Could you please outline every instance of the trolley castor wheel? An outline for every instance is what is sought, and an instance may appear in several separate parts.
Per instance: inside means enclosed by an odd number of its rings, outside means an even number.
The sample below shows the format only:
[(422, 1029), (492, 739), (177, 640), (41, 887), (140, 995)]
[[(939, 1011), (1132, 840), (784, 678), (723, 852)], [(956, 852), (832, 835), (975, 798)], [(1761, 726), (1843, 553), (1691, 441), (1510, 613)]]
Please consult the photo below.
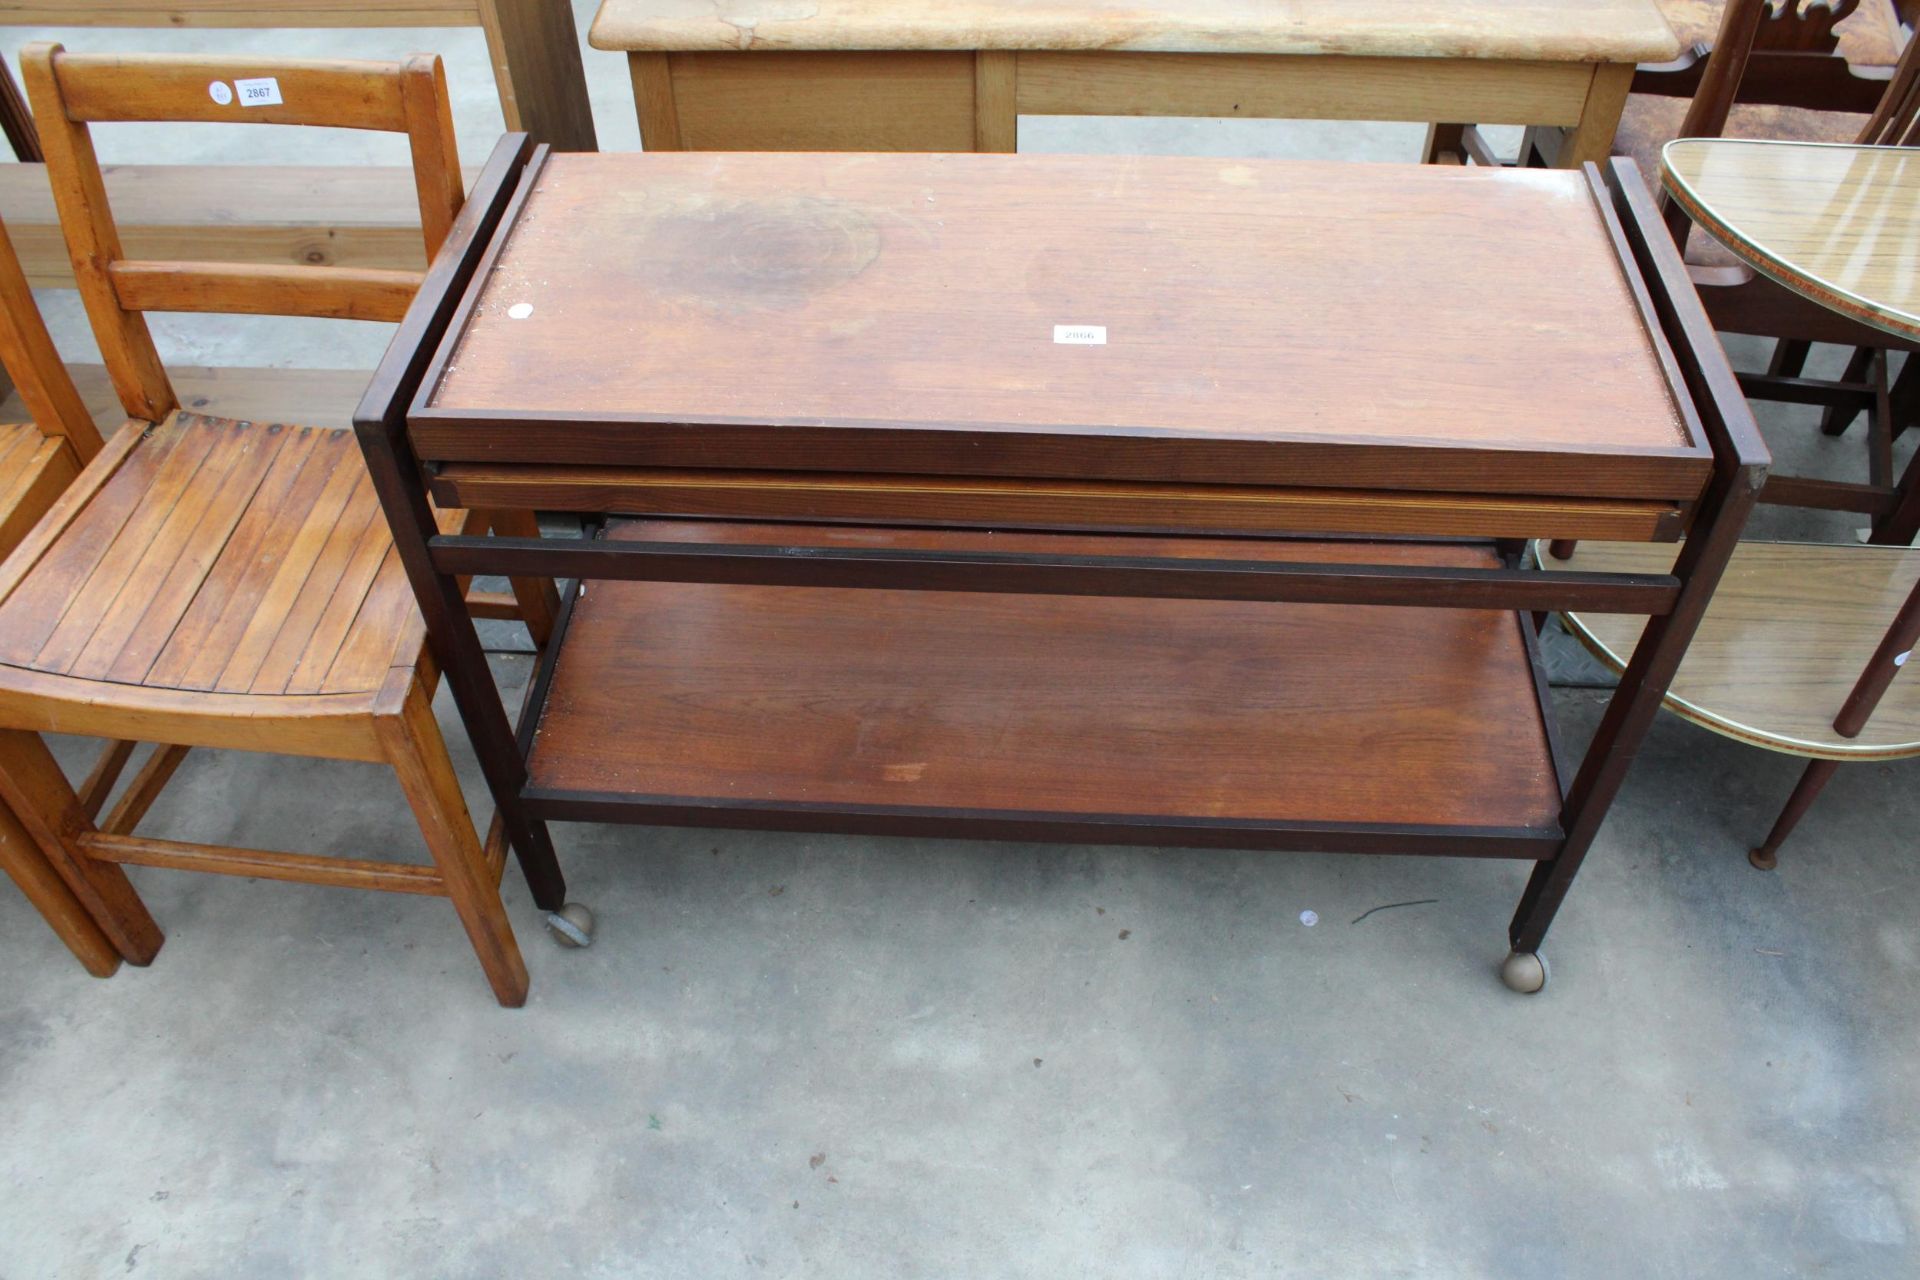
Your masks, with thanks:
[(1775, 852), (1764, 846), (1751, 849), (1748, 856), (1750, 864), (1757, 869), (1765, 871), (1770, 871), (1777, 868), (1777, 856)]
[(1504, 984), (1516, 993), (1533, 994), (1542, 990), (1547, 984), (1549, 973), (1546, 958), (1543, 954), (1512, 951), (1501, 966), (1501, 977)]
[(583, 904), (570, 902), (563, 905), (559, 910), (548, 914), (545, 921), (548, 931), (558, 944), (567, 948), (584, 948), (591, 945), (595, 924), (592, 912)]

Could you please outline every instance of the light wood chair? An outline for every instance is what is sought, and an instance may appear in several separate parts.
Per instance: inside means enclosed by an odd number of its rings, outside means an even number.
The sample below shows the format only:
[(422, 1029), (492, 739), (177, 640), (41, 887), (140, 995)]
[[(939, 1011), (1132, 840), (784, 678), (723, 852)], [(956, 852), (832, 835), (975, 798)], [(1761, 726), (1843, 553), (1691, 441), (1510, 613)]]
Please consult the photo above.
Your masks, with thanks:
[[(478, 839), (429, 703), (438, 676), (425, 649), (423, 627), (351, 432), (182, 412), (141, 313), (166, 310), (398, 320), (420, 280), (417, 272), (366, 268), (129, 260), (122, 251), (89, 135), (89, 121), (171, 120), (320, 125), (400, 132), (408, 136), (428, 256), (446, 236), (464, 197), (440, 61), (423, 55), (398, 64), (73, 55), (44, 43), (23, 52), (23, 68), (82, 297), (128, 421), (0, 568), (0, 791), (129, 961), (150, 961), (161, 938), (119, 865), (137, 864), (450, 897), (500, 1003), (522, 1004), (528, 977), (498, 892), (505, 841)], [(381, 763), (392, 768), (423, 832), (433, 865), (365, 861), (206, 845), (137, 835), (128, 820), (93, 821), (38, 735), (53, 730), (168, 743), (129, 788), (141, 810), (191, 745)], [(516, 611), (544, 645), (556, 603), (547, 584), (514, 584), (514, 595), (482, 601), (491, 617)], [(531, 516), (442, 511), (443, 529), (528, 531)], [(245, 107), (232, 96), (233, 81), (272, 79), (278, 103)]]
[[(33, 421), (0, 426), (0, 556), (12, 551), (103, 444), (93, 420), (57, 354), (4, 225), (0, 227), (0, 359)], [(121, 957), (72, 889), (10, 810), (0, 804), (0, 865), (88, 971), (106, 977), (118, 968)], [(96, 813), (118, 769), (133, 744), (128, 743), (112, 746), (84, 791)]]

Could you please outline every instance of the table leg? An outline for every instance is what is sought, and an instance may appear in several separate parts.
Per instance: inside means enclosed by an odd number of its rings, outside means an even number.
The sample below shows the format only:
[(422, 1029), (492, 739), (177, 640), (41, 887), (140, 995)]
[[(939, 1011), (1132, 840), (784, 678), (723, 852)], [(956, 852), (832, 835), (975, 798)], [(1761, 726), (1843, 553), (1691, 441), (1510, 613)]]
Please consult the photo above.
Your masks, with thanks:
[(1422, 157), (1423, 163), (1434, 164), (1438, 163), (1465, 164), (1467, 157), (1465, 137), (1466, 124), (1456, 123), (1430, 123)]
[(481, 0), (478, 8), (509, 131), (524, 132), (559, 151), (594, 151), (598, 149), (579, 40), (571, 7), (546, 0)]
[(1839, 761), (1812, 758), (1809, 762), (1762, 845), (1749, 851), (1750, 865), (1761, 870), (1776, 869), (1778, 850), (1841, 765)]
[(1595, 67), (1579, 122), (1560, 146), (1557, 163), (1560, 167), (1577, 168), (1589, 161), (1599, 163), (1609, 154), (1628, 95), (1635, 70), (1633, 64), (1600, 64)]
[(975, 127), (974, 150), (981, 152), (1017, 152), (1017, 53), (1007, 50), (982, 50), (975, 52), (975, 86), (974, 101)]
[(647, 151), (682, 150), (683, 146), (668, 54), (656, 52), (634, 52), (627, 55), (643, 149)]
[(1510, 944), (1516, 953), (1536, 952), (1601, 825), (1660, 706), (1733, 551), (1758, 494), (1742, 471), (1729, 469), (1715, 478), (1702, 501), (1693, 528), (1673, 572), (1683, 583), (1672, 612), (1649, 620), (1570, 788), (1562, 817), (1567, 839), (1556, 857), (1536, 864), (1510, 926)]

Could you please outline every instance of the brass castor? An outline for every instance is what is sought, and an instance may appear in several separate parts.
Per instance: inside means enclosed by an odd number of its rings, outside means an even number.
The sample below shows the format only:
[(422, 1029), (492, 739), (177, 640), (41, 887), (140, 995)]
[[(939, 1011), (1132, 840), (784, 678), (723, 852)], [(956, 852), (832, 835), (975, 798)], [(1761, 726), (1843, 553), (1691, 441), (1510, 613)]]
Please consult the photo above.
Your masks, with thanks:
[(1760, 846), (1750, 850), (1748, 855), (1750, 864), (1757, 869), (1765, 871), (1770, 871), (1777, 868), (1777, 855), (1773, 850), (1765, 846)]
[(548, 914), (545, 921), (548, 931), (559, 945), (568, 948), (584, 948), (591, 945), (595, 924), (592, 912), (583, 904), (570, 902), (565, 904), (557, 911)]
[(1511, 952), (1501, 966), (1501, 979), (1508, 988), (1519, 994), (1534, 994), (1544, 989), (1548, 982), (1549, 971), (1546, 959), (1542, 953)]

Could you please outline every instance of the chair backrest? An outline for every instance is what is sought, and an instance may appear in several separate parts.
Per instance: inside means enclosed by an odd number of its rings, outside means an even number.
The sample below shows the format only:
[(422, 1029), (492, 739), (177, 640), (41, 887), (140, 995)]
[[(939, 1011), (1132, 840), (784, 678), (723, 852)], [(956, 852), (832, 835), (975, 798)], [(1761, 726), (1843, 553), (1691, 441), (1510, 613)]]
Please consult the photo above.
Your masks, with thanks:
[(0, 225), (0, 357), (35, 425), (46, 435), (65, 436), (79, 461), (85, 463), (100, 449), (102, 441), (91, 415), (56, 350), (4, 225)]
[[(129, 415), (156, 422), (178, 404), (141, 312), (152, 310), (264, 314), (397, 321), (422, 279), (418, 272), (330, 266), (129, 260), (122, 249), (88, 126), (100, 122), (209, 122), (325, 126), (401, 133), (409, 142), (428, 258), (438, 250), (462, 204), (463, 190), (445, 78), (439, 57), (421, 54), (398, 63), (153, 55), (87, 55), (66, 53), (59, 44), (37, 43), (22, 50), (21, 63), (74, 273), (112, 381)], [(247, 192), (236, 189), (230, 197), (243, 205)]]
[(1875, 145), (1909, 146), (1920, 140), (1920, 53), (1920, 34), (1910, 38), (1892, 79), (1878, 106), (1857, 139), (1859, 143)]
[[(1781, 53), (1789, 66), (1795, 57), (1823, 60), (1836, 56), (1833, 26), (1855, 12), (1861, 0), (1835, 0), (1831, 4), (1798, 0), (1728, 0), (1707, 64), (1679, 132), (1680, 137), (1720, 137), (1736, 101), (1748, 100), (1741, 90), (1756, 51)], [(1893, 144), (1912, 127), (1916, 105), (1911, 87), (1917, 41), (1909, 40), (1886, 91), (1880, 95), (1875, 115), (1858, 140), (1864, 143)]]

